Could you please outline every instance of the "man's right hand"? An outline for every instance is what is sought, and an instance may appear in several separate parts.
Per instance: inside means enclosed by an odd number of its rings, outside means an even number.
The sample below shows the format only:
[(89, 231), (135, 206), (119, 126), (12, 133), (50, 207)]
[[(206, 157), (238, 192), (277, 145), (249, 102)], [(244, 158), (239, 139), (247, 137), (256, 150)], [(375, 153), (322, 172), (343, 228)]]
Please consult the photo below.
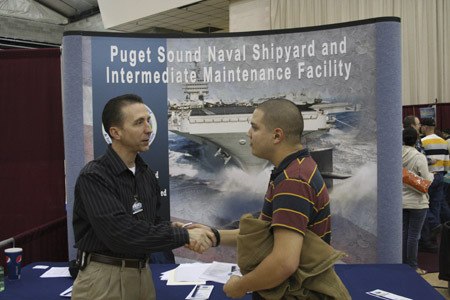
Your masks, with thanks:
[(193, 227), (189, 226), (188, 230), (190, 242), (187, 246), (190, 250), (200, 253), (200, 254), (207, 250), (213, 245), (215, 244), (215, 238), (214, 234), (210, 229), (210, 228), (206, 226), (197, 227), (196, 228), (194, 224)]

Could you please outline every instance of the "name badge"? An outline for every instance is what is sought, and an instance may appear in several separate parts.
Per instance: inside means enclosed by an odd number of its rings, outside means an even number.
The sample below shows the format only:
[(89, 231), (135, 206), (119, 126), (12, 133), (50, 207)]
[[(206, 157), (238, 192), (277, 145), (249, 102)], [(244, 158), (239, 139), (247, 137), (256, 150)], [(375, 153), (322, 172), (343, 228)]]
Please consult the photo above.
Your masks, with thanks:
[(133, 215), (143, 211), (142, 203), (137, 201), (133, 204), (132, 208), (133, 214)]

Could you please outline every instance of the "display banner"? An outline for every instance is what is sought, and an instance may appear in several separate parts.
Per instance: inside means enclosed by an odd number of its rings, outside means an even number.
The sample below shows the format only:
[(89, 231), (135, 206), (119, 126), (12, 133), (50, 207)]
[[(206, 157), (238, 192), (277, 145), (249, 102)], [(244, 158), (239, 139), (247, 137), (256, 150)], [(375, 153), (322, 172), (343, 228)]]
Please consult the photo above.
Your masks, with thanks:
[[(220, 228), (237, 228), (240, 216), (245, 213), (260, 214), (272, 166), (268, 162), (252, 155), (247, 134), (252, 113), (256, 106), (264, 100), (282, 98), (292, 100), (301, 109), (305, 127), (301, 143), (309, 149), (329, 189), (332, 215), (332, 246), (347, 253), (346, 263), (401, 262), (401, 227), (402, 203), (401, 196), (401, 103), (400, 23), (399, 18), (387, 17), (361, 21), (297, 29), (213, 35), (165, 36), (82, 32), (66, 32), (63, 41), (63, 61), (65, 136), (67, 169), (67, 215), (72, 213), (74, 180), (84, 163), (104, 153), (106, 145), (101, 123), (101, 110), (110, 98), (127, 93), (139, 94), (150, 109), (157, 129), (149, 151), (142, 153), (143, 158), (157, 174), (162, 189), (163, 215), (174, 220), (197, 222)], [(184, 248), (175, 250), (176, 257), (205, 261), (235, 261), (235, 251), (227, 247), (217, 247), (199, 256)], [(73, 245), (73, 232), (69, 222), (69, 250)], [(72, 144), (84, 141), (83, 146)]]
[[(111, 70), (123, 70), (127, 68), (132, 68), (133, 72), (142, 74), (150, 69), (156, 73), (161, 73), (165, 68), (165, 64), (150, 64), (150, 49), (166, 48), (166, 39), (154, 39), (126, 38), (118, 39), (114, 37), (97, 37), (92, 39), (92, 105), (93, 125), (94, 157), (98, 157), (106, 151), (108, 140), (101, 123), (101, 117), (103, 109), (108, 100), (119, 95), (132, 93), (141, 96), (151, 112), (152, 128), (153, 132), (150, 141), (150, 150), (140, 154), (145, 161), (150, 164), (150, 168), (155, 172), (160, 184), (163, 207), (162, 211), (165, 218), (169, 220), (169, 200), (168, 163), (167, 92), (166, 84), (162, 82), (155, 82), (151, 85), (145, 82), (140, 82), (136, 80), (129, 80), (130, 76), (121, 72), (120, 79), (116, 83)], [(141, 52), (137, 53), (136, 49), (146, 49), (147, 53)], [(146, 60), (148, 64), (142, 61)]]
[(419, 108), (419, 112), (420, 116), (421, 119), (426, 118), (430, 118), (435, 119), (436, 113), (436, 107), (434, 106), (430, 107), (423, 107)]

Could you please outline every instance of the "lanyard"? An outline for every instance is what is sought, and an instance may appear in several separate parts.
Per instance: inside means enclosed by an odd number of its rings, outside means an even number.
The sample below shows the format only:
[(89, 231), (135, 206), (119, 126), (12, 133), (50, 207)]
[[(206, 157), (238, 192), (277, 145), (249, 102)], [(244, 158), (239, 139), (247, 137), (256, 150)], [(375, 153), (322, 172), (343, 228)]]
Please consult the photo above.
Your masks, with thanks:
[(137, 185), (136, 176), (135, 174), (133, 175), (134, 179), (134, 187), (133, 198), (134, 202), (132, 206), (132, 213), (133, 215), (137, 215), (138, 213), (143, 212), (143, 206), (139, 199), (137, 191)]

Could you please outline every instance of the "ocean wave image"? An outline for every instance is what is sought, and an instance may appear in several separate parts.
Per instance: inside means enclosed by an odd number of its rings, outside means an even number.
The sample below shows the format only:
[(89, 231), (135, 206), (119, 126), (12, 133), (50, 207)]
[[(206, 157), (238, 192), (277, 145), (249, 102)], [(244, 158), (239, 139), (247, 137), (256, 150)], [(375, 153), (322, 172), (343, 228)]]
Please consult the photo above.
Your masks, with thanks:
[[(232, 228), (238, 226), (238, 220), (245, 213), (258, 214), (261, 209), (272, 166), (268, 166), (255, 173), (247, 172), (231, 162), (225, 164), (223, 158), (216, 155), (218, 149), (207, 143), (198, 143), (177, 134), (169, 133), (169, 155), (171, 199), (171, 216), (177, 219), (188, 220), (222, 228)], [(329, 190), (331, 200), (333, 233), (332, 245), (348, 254), (344, 262), (354, 262), (367, 263), (375, 261), (376, 223), (376, 153), (376, 140), (373, 132), (363, 132), (358, 125), (363, 113), (344, 113), (333, 114), (334, 121), (332, 127), (328, 132), (319, 136), (303, 138), (307, 147), (313, 152), (318, 149), (332, 148), (332, 174), (343, 175), (341, 179), (332, 179), (332, 186)]]

